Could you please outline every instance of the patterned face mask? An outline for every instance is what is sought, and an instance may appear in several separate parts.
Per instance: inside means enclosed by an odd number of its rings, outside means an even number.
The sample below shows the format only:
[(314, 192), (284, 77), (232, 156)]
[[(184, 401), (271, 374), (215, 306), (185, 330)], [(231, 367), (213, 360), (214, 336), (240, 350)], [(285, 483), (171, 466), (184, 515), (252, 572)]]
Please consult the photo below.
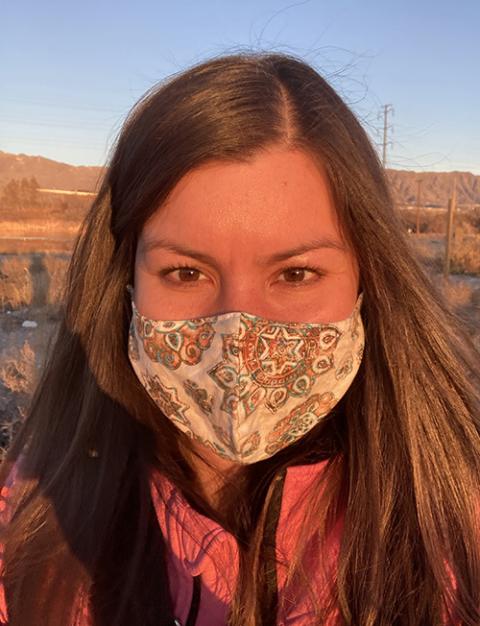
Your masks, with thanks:
[(234, 312), (183, 320), (151, 320), (139, 313), (133, 299), (133, 288), (129, 285), (133, 313), (129, 332), (128, 355), (138, 379), (161, 410), (179, 429), (223, 458), (246, 464), (253, 463), (272, 456), (307, 433), (327, 415), (347, 391), (360, 367), (364, 345), (364, 331), (360, 311), (363, 293), (359, 295), (353, 311), (345, 320), (328, 323), (288, 322), (275, 321), (244, 312)]

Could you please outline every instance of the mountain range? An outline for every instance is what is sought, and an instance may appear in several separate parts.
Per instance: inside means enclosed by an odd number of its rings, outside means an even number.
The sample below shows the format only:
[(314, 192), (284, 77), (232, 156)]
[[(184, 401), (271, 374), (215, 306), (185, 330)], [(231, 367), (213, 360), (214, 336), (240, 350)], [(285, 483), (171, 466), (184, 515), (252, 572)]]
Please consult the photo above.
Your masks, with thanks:
[[(418, 181), (421, 181), (421, 205), (426, 206), (446, 206), (451, 193), (454, 179), (456, 180), (457, 200), (459, 205), (480, 205), (480, 176), (467, 172), (418, 172), (403, 170), (387, 169), (387, 174), (390, 181), (396, 202), (401, 205), (410, 205), (415, 204), (418, 191)], [(23, 154), (12, 154), (0, 151), (0, 189), (11, 180), (34, 177), (41, 188), (95, 192), (105, 168), (94, 166), (76, 166), (59, 162), (40, 156), (31, 156)]]

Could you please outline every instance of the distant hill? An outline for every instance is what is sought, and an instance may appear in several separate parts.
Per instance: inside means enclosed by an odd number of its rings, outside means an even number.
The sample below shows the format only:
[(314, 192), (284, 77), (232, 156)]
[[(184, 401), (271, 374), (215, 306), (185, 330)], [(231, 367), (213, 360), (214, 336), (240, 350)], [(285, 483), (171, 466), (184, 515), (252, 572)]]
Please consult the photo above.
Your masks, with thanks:
[(95, 191), (103, 171), (103, 167), (85, 166), (75, 166), (59, 162), (39, 156), (31, 156), (23, 154), (12, 154), (0, 151), (0, 189), (11, 180), (34, 177), (41, 188), (74, 190), (79, 191)]
[(480, 204), (480, 177), (468, 172), (416, 172), (401, 170), (386, 170), (398, 203), (403, 204), (415, 204), (417, 194), (417, 180), (421, 180), (421, 205), (446, 206), (452, 190), (454, 177), (456, 178), (457, 200), (459, 205)]
[[(86, 191), (95, 191), (103, 171), (103, 167), (83, 166), (75, 166), (59, 162), (39, 156), (30, 156), (22, 154), (11, 154), (0, 151), (0, 189), (11, 179), (17, 179), (35, 177), (40, 188)], [(462, 205), (475, 204), (480, 204), (480, 177), (467, 172), (425, 172), (417, 173), (412, 171), (388, 169), (387, 173), (391, 183), (396, 201), (400, 204), (412, 204), (416, 203), (417, 185), (417, 180), (422, 180), (422, 204), (433, 206), (446, 206), (452, 188), (453, 178), (457, 176), (457, 195), (458, 203)]]

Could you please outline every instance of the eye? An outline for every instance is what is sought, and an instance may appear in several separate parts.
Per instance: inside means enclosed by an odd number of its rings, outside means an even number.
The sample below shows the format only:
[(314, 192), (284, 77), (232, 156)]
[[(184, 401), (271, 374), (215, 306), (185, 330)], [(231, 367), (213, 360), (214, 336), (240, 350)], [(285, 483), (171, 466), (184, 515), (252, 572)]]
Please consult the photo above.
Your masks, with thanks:
[[(325, 275), (319, 268), (312, 266), (303, 266), (299, 267), (293, 266), (283, 268), (280, 272), (280, 275), (285, 275), (286, 279), (279, 282), (295, 287), (300, 287), (309, 285)], [(184, 264), (178, 264), (180, 265), (170, 266), (163, 269), (159, 274), (169, 282), (181, 284), (183, 286), (193, 286), (203, 281), (201, 279), (202, 272), (197, 268)], [(306, 274), (310, 274), (314, 277), (305, 280)], [(173, 276), (177, 274), (176, 278)]]
[[(160, 275), (170, 282), (179, 283), (196, 283), (200, 282), (198, 279), (201, 272), (197, 268), (184, 264), (178, 264), (180, 265), (165, 267), (160, 273)], [(177, 272), (177, 279), (173, 279), (169, 277), (173, 275)]]
[[(325, 275), (319, 268), (311, 266), (303, 266), (299, 267), (286, 267), (281, 270), (281, 275), (286, 275), (287, 280), (279, 281), (294, 286), (303, 286), (313, 282)], [(304, 280), (306, 273), (312, 274), (316, 276), (316, 278), (311, 278), (307, 280)]]

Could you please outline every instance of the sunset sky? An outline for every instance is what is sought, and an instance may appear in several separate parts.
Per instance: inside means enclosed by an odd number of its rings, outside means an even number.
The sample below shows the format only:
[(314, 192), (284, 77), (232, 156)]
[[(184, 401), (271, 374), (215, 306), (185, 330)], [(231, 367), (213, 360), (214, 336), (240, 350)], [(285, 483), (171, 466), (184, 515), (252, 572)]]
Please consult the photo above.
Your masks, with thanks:
[(381, 143), (383, 122), (381, 111), (384, 104), (393, 105), (387, 166), (420, 171), (470, 171), (480, 175), (480, 0), (407, 0), (306, 0), (302, 1), (246, 0), (163, 1), (87, 0), (80, 2), (21, 0), (1, 3), (0, 74), (0, 151), (44, 156), (73, 164), (103, 165), (125, 116), (136, 100), (160, 79), (214, 55), (245, 49), (287, 51), (305, 59), (330, 81), (358, 115), (375, 143)]

